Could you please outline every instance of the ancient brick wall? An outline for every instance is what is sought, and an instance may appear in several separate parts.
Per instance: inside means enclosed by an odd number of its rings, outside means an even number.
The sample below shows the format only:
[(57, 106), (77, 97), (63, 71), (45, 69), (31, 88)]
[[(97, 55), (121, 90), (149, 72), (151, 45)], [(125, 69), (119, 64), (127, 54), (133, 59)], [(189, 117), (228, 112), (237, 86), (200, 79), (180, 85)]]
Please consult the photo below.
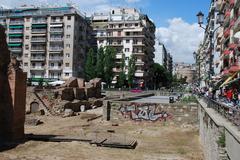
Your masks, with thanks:
[(25, 113), (26, 91), (26, 75), (19, 67), (16, 59), (12, 58), (12, 60), (10, 63), (10, 53), (7, 47), (5, 31), (3, 27), (0, 24), (0, 99), (0, 141), (5, 141), (16, 140), (24, 138), (24, 129)]

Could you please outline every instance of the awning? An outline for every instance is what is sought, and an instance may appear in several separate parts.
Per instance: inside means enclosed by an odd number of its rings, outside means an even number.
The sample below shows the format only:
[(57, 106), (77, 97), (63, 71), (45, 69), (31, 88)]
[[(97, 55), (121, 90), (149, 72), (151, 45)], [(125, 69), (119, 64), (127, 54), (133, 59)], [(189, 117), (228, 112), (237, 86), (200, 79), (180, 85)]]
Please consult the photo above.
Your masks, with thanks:
[(237, 72), (232, 75), (233, 76), (228, 77), (220, 87), (220, 88), (227, 84), (236, 76), (238, 72)]
[(20, 43), (9, 43), (8, 46), (11, 47), (18, 47), (23, 45)]
[(47, 27), (47, 24), (34, 24), (33, 23), (32, 28), (38, 28)]
[(8, 27), (11, 29), (22, 29), (23, 27), (23, 25), (13, 25)]
[(226, 51), (225, 49), (223, 53), (226, 55), (228, 55), (232, 52), (230, 50), (226, 49)]
[(22, 37), (24, 35), (22, 34), (9, 34), (9, 37)]
[(236, 72), (240, 71), (240, 66), (236, 65), (232, 66), (231, 66), (229, 70), (229, 72), (235, 73)]

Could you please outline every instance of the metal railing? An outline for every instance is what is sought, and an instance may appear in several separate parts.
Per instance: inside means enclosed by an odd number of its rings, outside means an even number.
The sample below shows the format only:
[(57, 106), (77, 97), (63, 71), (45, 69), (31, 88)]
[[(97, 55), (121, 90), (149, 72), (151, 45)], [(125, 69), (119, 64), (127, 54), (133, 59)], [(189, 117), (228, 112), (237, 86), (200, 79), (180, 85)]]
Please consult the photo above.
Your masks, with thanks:
[(208, 105), (206, 106), (215, 110), (220, 114), (231, 122), (235, 125), (240, 129), (240, 107), (238, 106), (228, 106), (226, 105), (211, 99), (206, 97), (202, 97), (204, 102)]

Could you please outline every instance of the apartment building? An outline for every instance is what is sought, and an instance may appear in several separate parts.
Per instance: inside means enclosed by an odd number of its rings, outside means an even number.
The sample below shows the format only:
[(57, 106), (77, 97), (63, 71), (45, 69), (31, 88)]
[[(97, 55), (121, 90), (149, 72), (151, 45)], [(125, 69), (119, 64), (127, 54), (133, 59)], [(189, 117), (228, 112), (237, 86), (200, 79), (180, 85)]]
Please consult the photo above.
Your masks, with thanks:
[(182, 63), (175, 63), (174, 66), (174, 73), (177, 77), (178, 79), (182, 78), (186, 78), (186, 82), (189, 83), (193, 83), (196, 78), (196, 69), (195, 65), (191, 64), (189, 64), (181, 62)]
[(51, 78), (65, 80), (72, 76), (77, 77), (83, 77), (83, 70), (84, 60), (86, 52), (89, 47), (89, 43), (91, 38), (91, 28), (89, 23), (83, 15), (75, 8), (71, 6), (63, 7), (29, 7), (25, 6), (20, 8), (10, 9), (0, 9), (0, 24), (6, 27), (7, 41), (12, 55), (17, 57), (20, 62), (23, 69), (27, 74), (28, 78)]
[[(137, 9), (131, 8), (116, 8), (107, 13), (94, 13), (92, 16), (92, 26), (94, 30), (94, 34), (97, 40), (97, 47), (103, 46), (110, 46), (115, 48), (117, 52), (116, 59), (116, 68), (114, 68), (115, 76), (113, 80), (113, 84), (117, 82), (117, 78), (120, 72), (120, 68), (121, 60), (124, 56), (126, 65), (128, 64), (129, 59), (132, 54), (136, 56), (136, 66), (135, 79), (136, 83), (145, 83), (146, 86), (150, 82), (151, 78), (151, 74), (149, 71), (150, 67), (153, 63), (154, 54), (155, 36), (155, 26), (153, 22), (149, 19), (147, 15), (141, 13)], [(128, 72), (127, 66), (126, 66), (125, 71)]]

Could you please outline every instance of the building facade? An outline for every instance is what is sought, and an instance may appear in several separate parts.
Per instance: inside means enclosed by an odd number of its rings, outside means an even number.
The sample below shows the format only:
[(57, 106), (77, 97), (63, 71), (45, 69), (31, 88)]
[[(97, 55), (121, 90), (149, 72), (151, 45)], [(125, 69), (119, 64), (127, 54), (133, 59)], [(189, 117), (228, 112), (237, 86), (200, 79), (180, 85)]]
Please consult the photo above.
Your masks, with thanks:
[(143, 83), (147, 84), (151, 80), (151, 76), (149, 72), (150, 67), (153, 63), (154, 54), (155, 36), (155, 26), (153, 22), (148, 18), (148, 16), (141, 13), (137, 10), (133, 8), (117, 8), (112, 10), (108, 13), (96, 13), (92, 15), (92, 25), (97, 42), (97, 48), (101, 47), (110, 46), (115, 48), (117, 52), (116, 59), (116, 68), (114, 68), (115, 76), (113, 80), (114, 85), (117, 81), (117, 78), (120, 72), (120, 66), (122, 58), (125, 58), (125, 62), (126, 66), (125, 71), (127, 74), (128, 70), (128, 61), (131, 55), (135, 55), (136, 59), (136, 66), (135, 79), (136, 83)]
[(189, 83), (193, 83), (196, 78), (196, 69), (195, 65), (191, 64), (181, 63), (175, 63), (174, 66), (174, 73), (177, 77), (178, 79), (185, 78), (186, 78), (186, 82)]
[(91, 28), (89, 23), (84, 16), (78, 10), (71, 6), (66, 7), (49, 7), (45, 8), (31, 7), (22, 7), (15, 9), (4, 9), (0, 10), (0, 24), (6, 27), (7, 41), (12, 55), (18, 58), (24, 71), (27, 72), (27, 78), (51, 78), (65, 80), (72, 76), (77, 77), (84, 77), (83, 68), (86, 51), (90, 46), (89, 42), (91, 38)]

